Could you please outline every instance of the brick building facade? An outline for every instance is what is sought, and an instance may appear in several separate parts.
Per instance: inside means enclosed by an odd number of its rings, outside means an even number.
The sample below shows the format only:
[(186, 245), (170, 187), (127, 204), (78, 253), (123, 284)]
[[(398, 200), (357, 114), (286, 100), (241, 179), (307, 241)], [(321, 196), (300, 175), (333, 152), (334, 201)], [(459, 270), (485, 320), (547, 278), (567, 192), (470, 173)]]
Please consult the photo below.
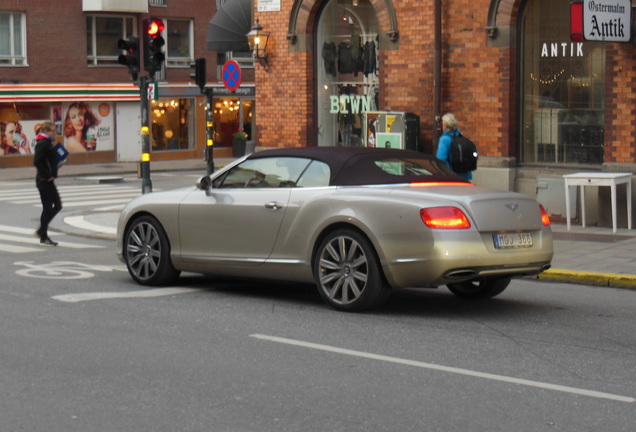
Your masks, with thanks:
[[(634, 108), (636, 75), (633, 43), (572, 43), (569, 32), (569, 3), (544, 0), (451, 0), (437, 2), (378, 0), (297, 0), (281, 3), (278, 11), (257, 11), (258, 0), (254, 0), (254, 17), (270, 35), (268, 50), (270, 58), (268, 70), (256, 67), (259, 144), (270, 146), (324, 145), (320, 138), (324, 125), (320, 113), (323, 25), (323, 15), (335, 8), (357, 29), (366, 25), (357, 12), (361, 8), (370, 9), (377, 24), (377, 61), (378, 111), (412, 112), (420, 118), (419, 150), (434, 153), (439, 132), (439, 115), (453, 111), (460, 120), (461, 129), (478, 143), (481, 160), (474, 179), (477, 183), (539, 195), (543, 176), (562, 181), (562, 175), (575, 171), (611, 171), (634, 172), (636, 124)], [(552, 205), (553, 216), (563, 215), (561, 205)], [(441, 68), (439, 87), (435, 85), (436, 66)], [(436, 46), (436, 29), (442, 35)], [(598, 194), (599, 203), (604, 200), (603, 193)], [(436, 64), (436, 49), (441, 63)], [(440, 102), (436, 107), (436, 91)]]

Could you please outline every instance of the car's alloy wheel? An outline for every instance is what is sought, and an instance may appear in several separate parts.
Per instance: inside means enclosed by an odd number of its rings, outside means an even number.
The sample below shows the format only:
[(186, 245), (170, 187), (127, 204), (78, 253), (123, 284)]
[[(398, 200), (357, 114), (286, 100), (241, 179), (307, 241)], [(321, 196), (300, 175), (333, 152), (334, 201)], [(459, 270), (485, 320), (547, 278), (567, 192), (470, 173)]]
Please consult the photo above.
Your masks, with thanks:
[(353, 230), (344, 229), (336, 231), (328, 235), (321, 243), (315, 256), (314, 269), (315, 280), (321, 295), (328, 304), (337, 309), (351, 311), (360, 311), (383, 303), (389, 295), (390, 290), (383, 277), (377, 256), (370, 242), (361, 234)]
[(165, 232), (161, 226), (154, 218), (144, 216), (135, 220), (128, 229), (125, 236), (125, 249), (124, 254), (126, 264), (131, 275), (138, 283), (145, 285), (163, 285), (173, 282), (179, 274), (170, 261), (170, 246)]
[(446, 284), (449, 290), (458, 297), (470, 299), (485, 299), (494, 297), (502, 293), (508, 286), (511, 281), (511, 278), (502, 278), (500, 279), (496, 279), (476, 281), (467, 281), (458, 283)]

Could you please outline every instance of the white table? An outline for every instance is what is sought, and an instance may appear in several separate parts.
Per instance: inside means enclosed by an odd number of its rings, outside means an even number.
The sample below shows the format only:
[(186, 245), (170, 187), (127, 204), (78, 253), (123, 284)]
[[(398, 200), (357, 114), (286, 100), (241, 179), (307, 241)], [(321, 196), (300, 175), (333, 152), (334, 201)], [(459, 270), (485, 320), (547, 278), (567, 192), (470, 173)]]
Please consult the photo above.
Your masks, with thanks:
[(586, 226), (585, 201), (584, 186), (611, 186), (611, 192), (612, 219), (613, 227), (613, 232), (617, 231), (617, 203), (616, 190), (618, 184), (626, 184), (627, 212), (628, 229), (632, 228), (631, 178), (632, 173), (611, 173), (589, 172), (580, 172), (582, 173), (569, 174), (563, 176), (565, 183), (566, 217), (567, 230), (570, 231), (570, 209), (569, 186), (580, 186), (581, 206), (581, 216), (582, 227)]

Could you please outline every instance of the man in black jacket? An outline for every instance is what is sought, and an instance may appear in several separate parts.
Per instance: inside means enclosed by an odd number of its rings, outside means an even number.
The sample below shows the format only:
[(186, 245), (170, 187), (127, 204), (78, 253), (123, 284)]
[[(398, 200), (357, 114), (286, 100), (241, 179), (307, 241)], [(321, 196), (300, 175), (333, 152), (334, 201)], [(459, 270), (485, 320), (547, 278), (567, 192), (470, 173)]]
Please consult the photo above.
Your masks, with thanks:
[(58, 164), (55, 149), (53, 145), (53, 140), (56, 133), (56, 128), (53, 122), (47, 121), (42, 124), (39, 133), (36, 138), (36, 143), (34, 155), (34, 164), (37, 170), (36, 179), (36, 184), (39, 191), (43, 207), (40, 222), (40, 228), (36, 231), (36, 235), (40, 237), (40, 246), (56, 246), (59, 244), (51, 240), (48, 236), (48, 226), (50, 222), (54, 217), (62, 208), (61, 200), (55, 184), (55, 178), (57, 178)]

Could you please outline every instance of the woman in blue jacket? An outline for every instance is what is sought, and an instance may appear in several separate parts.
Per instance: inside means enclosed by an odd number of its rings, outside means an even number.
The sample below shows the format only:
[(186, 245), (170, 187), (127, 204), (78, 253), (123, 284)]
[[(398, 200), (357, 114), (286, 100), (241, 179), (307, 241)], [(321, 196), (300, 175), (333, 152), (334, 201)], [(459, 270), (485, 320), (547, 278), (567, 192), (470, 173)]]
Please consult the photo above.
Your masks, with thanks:
[[(442, 123), (443, 133), (439, 140), (437, 152), (437, 158), (444, 161), (450, 170), (451, 168), (450, 159), (451, 161), (451, 145), (453, 137), (458, 136), (461, 132), (459, 129), (459, 122), (453, 113), (448, 113), (442, 116)], [(471, 171), (463, 173), (455, 173), (467, 180), (472, 180), (472, 173)]]

